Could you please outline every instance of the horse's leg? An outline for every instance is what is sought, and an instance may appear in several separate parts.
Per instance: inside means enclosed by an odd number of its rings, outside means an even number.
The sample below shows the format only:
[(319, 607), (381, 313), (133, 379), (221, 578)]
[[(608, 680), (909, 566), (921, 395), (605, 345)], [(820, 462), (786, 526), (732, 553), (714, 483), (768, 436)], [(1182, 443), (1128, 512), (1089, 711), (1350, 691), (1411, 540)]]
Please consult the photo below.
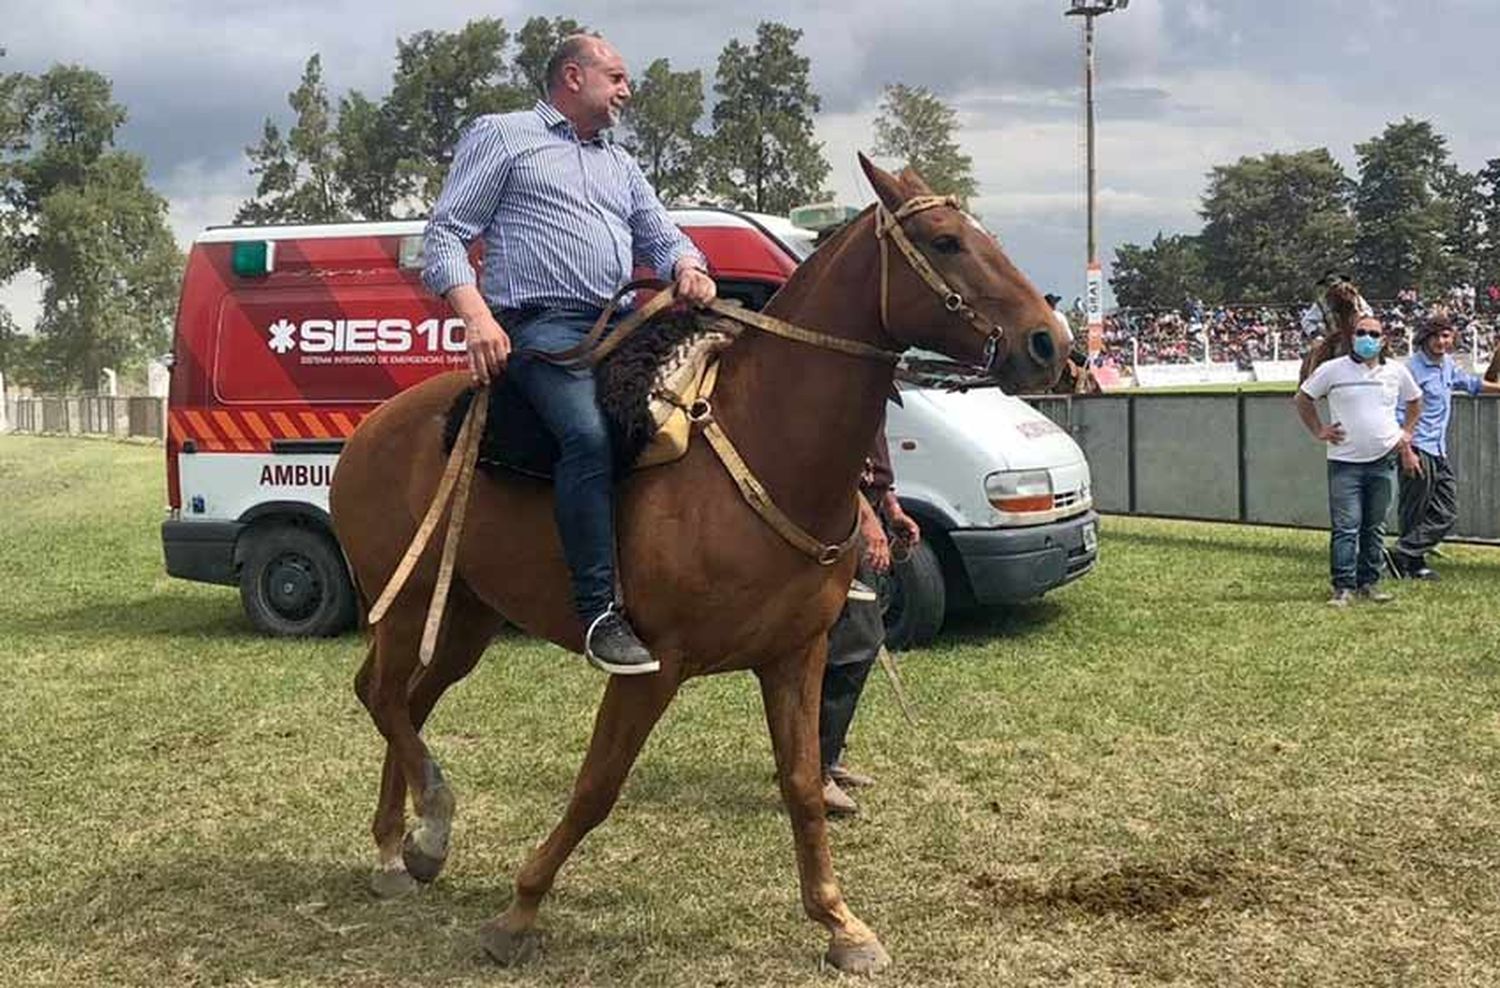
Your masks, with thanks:
[(803, 906), (809, 916), (829, 930), (831, 939), (825, 960), (843, 972), (869, 974), (887, 966), (891, 960), (875, 934), (848, 909), (833, 873), (822, 797), (818, 745), (819, 702), (827, 639), (822, 639), (805, 654), (792, 656), (756, 670), (760, 681), (781, 787), (793, 831)]
[(679, 686), (675, 666), (664, 663), (661, 671), (651, 676), (611, 677), (596, 719), (590, 744), (563, 817), (544, 842), (533, 851), (517, 875), (514, 896), (507, 910), (480, 930), (480, 940), (488, 954), (500, 964), (514, 964), (528, 957), (535, 945), (533, 930), (540, 903), (552, 886), (559, 870), (580, 841), (607, 817), (640, 750)]
[[(411, 890), (414, 881), (429, 882), (435, 879), (445, 863), (454, 805), (452, 793), (418, 733), (444, 690), (470, 672), (503, 620), (473, 595), (461, 581), (454, 582), (432, 663), (424, 668), (417, 665), (416, 654), (425, 615), (395, 608), (377, 628), (371, 654), (356, 680), (356, 691), (388, 742), (372, 833), (376, 841), (378, 861), (371, 885), (379, 896), (395, 896)], [(404, 802), (411, 791), (418, 822), (408, 834), (405, 830)]]
[[(377, 806), (372, 823), (372, 832), (377, 848), (377, 866), (371, 877), (371, 889), (380, 898), (395, 898), (415, 890), (418, 883), (409, 875), (401, 855), (401, 844), (405, 828), (404, 805), (407, 789), (393, 745), (386, 743)], [(377, 648), (373, 640), (366, 660), (355, 679), (355, 693), (372, 717), (375, 712), (372, 689)]]

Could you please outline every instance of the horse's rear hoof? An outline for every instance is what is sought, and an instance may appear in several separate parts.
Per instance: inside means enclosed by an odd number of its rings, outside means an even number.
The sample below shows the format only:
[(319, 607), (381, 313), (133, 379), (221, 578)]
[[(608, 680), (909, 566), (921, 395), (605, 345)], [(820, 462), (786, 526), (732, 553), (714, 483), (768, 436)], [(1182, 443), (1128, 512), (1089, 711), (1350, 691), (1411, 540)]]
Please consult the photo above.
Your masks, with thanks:
[(851, 944), (831, 943), (825, 957), (825, 962), (841, 972), (858, 975), (872, 975), (890, 966), (891, 958), (877, 938), (863, 943)]
[(428, 853), (422, 849), (413, 834), (408, 832), (403, 840), (402, 857), (409, 876), (417, 882), (425, 884), (430, 883), (438, 877), (444, 867), (446, 859), (446, 846), (440, 855)]
[(514, 932), (503, 927), (499, 921), (486, 924), (479, 932), (479, 940), (486, 954), (497, 964), (504, 967), (516, 966), (525, 963), (535, 955), (539, 936), (532, 930)]
[(419, 885), (406, 869), (386, 868), (379, 868), (371, 874), (370, 887), (374, 895), (381, 899), (398, 899), (418, 891)]

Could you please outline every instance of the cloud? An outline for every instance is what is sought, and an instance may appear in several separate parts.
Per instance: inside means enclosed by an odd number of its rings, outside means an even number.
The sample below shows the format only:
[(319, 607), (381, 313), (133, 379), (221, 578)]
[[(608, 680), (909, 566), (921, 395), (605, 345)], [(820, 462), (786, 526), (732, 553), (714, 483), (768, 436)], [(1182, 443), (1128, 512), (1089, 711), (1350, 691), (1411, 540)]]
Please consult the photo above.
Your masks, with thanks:
[[(1423, 6), (1384, 0), (1134, 0), (1128, 10), (1098, 21), (1100, 233), (1106, 261), (1117, 243), (1198, 228), (1197, 201), (1209, 168), (1251, 154), (1325, 146), (1354, 173), (1354, 146), (1405, 115), (1433, 120), (1463, 168), (1476, 169), (1500, 147), (1500, 120), (1488, 105), (1500, 86), (1500, 64), (1483, 45), (1500, 33), (1500, 9), (1490, 0), (1431, 0)], [(869, 195), (853, 153), (868, 146), (883, 83), (925, 85), (956, 108), (981, 189), (977, 206), (1036, 280), (1071, 296), (1082, 281), (1083, 206), (1082, 51), (1079, 20), (1063, 16), (1064, 1), (908, 0), (768, 0), (749, 6), (683, 0), (578, 0), (565, 12), (611, 37), (635, 69), (666, 56), (677, 70), (702, 68), (710, 91), (718, 53), (732, 37), (751, 43), (760, 20), (778, 20), (804, 31), (799, 50), (811, 60), (812, 85), (824, 100), (817, 127), (832, 166), (829, 183), (845, 201), (865, 202)], [(286, 102), (310, 53), (319, 52), (330, 91), (384, 95), (394, 66), (396, 39), (423, 30), (455, 30), (474, 17), (497, 16), (515, 29), (540, 9), (514, 0), (442, 0), (372, 9), (366, 0), (217, 0), (54, 0), (7, 19), (1, 70), (39, 72), (60, 61), (82, 64), (106, 73), (130, 115), (120, 143), (147, 159), (153, 184), (170, 199), (172, 229), (184, 244), (206, 225), (227, 222), (253, 188), (242, 150), (257, 139), (265, 116), (291, 121)], [(0, 291), (19, 317), (28, 311), (27, 291), (11, 286)]]

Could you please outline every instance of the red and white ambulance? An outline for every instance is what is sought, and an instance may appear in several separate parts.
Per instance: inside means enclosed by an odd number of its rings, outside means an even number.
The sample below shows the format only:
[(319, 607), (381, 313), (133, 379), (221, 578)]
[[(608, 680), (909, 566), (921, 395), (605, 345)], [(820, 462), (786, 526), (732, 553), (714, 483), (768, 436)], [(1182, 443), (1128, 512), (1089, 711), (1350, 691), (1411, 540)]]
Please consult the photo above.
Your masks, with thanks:
[[(245, 610), (254, 626), (273, 635), (335, 634), (354, 623), (358, 606), (328, 514), (328, 488), (339, 451), (362, 417), (387, 398), (433, 374), (467, 367), (461, 321), (420, 283), (422, 221), (355, 224), (211, 228), (198, 237), (189, 254), (177, 319), (169, 390), (166, 456), (169, 515), (162, 528), (167, 570), (172, 576), (239, 587)], [(1032, 597), (1091, 569), (1097, 551), (1087, 466), (1073, 441), (1019, 401), (993, 395), (978, 399), (978, 419), (961, 429), (963, 396), (905, 403), (914, 413), (892, 407), (888, 429), (902, 498), (930, 536), (926, 548), (902, 572), (893, 619), (898, 643), (930, 639), (950, 606)], [(779, 218), (708, 209), (674, 210), (674, 218), (708, 256), (722, 295), (759, 309), (812, 249), (813, 235)], [(999, 449), (1025, 447), (1023, 470), (995, 460)], [(1008, 496), (994, 478), (1016, 474), (1025, 490)], [(929, 454), (950, 449), (939, 464)]]

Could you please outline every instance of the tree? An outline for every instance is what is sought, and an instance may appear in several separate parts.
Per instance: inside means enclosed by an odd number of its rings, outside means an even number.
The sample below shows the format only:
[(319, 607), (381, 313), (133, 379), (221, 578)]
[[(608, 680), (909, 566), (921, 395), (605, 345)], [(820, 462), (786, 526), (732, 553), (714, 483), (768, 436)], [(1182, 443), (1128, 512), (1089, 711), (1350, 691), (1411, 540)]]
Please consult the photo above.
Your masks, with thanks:
[(507, 61), (513, 38), (499, 18), (473, 20), (456, 32), (424, 31), (397, 41), (397, 65), (389, 94), (379, 101), (352, 89), (334, 105), (323, 82), (319, 55), (309, 59), (299, 87), (288, 96), (297, 120), (288, 132), (267, 119), (260, 143), (248, 149), (252, 173), (260, 177), (255, 197), (241, 207), (238, 219), (252, 221), (293, 220), (315, 222), (349, 218), (385, 219), (427, 212), (439, 192), (462, 129), (477, 116), (529, 107), (541, 92), (547, 62), (560, 39), (583, 29), (572, 18), (532, 17), (515, 37), (514, 60)]
[(703, 140), (694, 128), (702, 114), (704, 100), (701, 71), (673, 72), (667, 59), (661, 58), (652, 62), (635, 86), (633, 96), (625, 111), (624, 121), (628, 130), (625, 142), (640, 162), (642, 169), (662, 200), (668, 202), (686, 197), (699, 190), (701, 171), (700, 151)]
[(1484, 286), (1500, 283), (1500, 158), (1490, 159), (1475, 176), (1481, 234), (1479, 242), (1474, 245), (1477, 257), (1477, 283)]
[(1408, 286), (1430, 290), (1446, 288), (1452, 273), (1454, 244), (1449, 243), (1455, 223), (1454, 205), (1447, 196), (1454, 182), (1445, 139), (1426, 121), (1407, 119), (1388, 125), (1380, 136), (1356, 146), (1361, 175), (1355, 198), (1355, 212), (1359, 225), (1355, 248), (1356, 267), (1362, 290), (1368, 297), (1391, 297)]
[(1201, 248), (1197, 237), (1186, 235), (1167, 236), (1160, 231), (1148, 247), (1127, 243), (1117, 247), (1110, 281), (1116, 300), (1121, 306), (1133, 308), (1178, 308), (1189, 298), (1211, 297), (1216, 294), (1208, 282)]
[(515, 37), (519, 47), (512, 70), (512, 83), (518, 90), (534, 99), (545, 96), (546, 87), (545, 70), (551, 56), (563, 39), (571, 35), (582, 33), (587, 29), (571, 18), (555, 17), (550, 20), (539, 15), (527, 20)]
[(8, 385), (25, 359), (27, 338), (21, 334), (10, 313), (4, 306), (0, 306), (0, 374)]
[(8, 117), (24, 120), (24, 137), (12, 141), (3, 166), (4, 196), (13, 223), (6, 230), (10, 251), (19, 250), (43, 281), (42, 311), (27, 363), (34, 384), (96, 388), (102, 368), (124, 369), (166, 349), (182, 260), (165, 222), (167, 203), (148, 187), (141, 158), (113, 149), (114, 131), (125, 119), (124, 110), (112, 101), (110, 84), (102, 75), (74, 66), (57, 66), (25, 85), (10, 86), (9, 96), (21, 102), (7, 110)]
[(452, 152), (464, 126), (476, 116), (528, 107), (535, 101), (535, 93), (523, 91), (512, 82), (514, 73), (505, 63), (510, 34), (499, 19), (485, 18), (469, 22), (457, 32), (424, 31), (397, 43), (398, 55), (392, 90), (386, 102), (400, 159), (394, 181), (404, 197), (410, 196), (418, 210), (425, 212), (436, 198), (451, 162)]
[(246, 149), (251, 161), (251, 173), (261, 176), (254, 197), (242, 205), (236, 217), (236, 222), (330, 222), (349, 218), (344, 205), (345, 195), (340, 178), (340, 151), (326, 88), (322, 76), (320, 55), (314, 54), (307, 61), (299, 85), (287, 99), (297, 118), (285, 140), (272, 120), (265, 121), (261, 143)]
[(755, 46), (749, 49), (735, 38), (720, 53), (714, 90), (719, 99), (712, 112), (713, 133), (707, 147), (708, 178), (714, 191), (744, 209), (783, 214), (795, 205), (826, 197), (820, 188), (829, 171), (820, 143), (813, 139), (812, 115), (820, 109), (820, 99), (811, 91), (808, 79), (809, 60), (794, 49), (803, 32), (772, 21), (759, 24)]
[(1225, 301), (1277, 302), (1308, 297), (1318, 277), (1331, 268), (1346, 266), (1354, 230), (1348, 207), (1349, 179), (1326, 148), (1285, 154), (1273, 153), (1212, 168), (1200, 211), (1206, 222), (1199, 238), (1208, 281), (1218, 287)]
[(953, 136), (958, 125), (956, 112), (926, 88), (894, 84), (885, 86), (879, 114), (875, 120), (875, 153), (897, 157), (919, 172), (933, 191), (940, 195), (956, 195), (966, 207), (969, 200), (977, 193), (977, 185), (972, 174), (972, 159), (961, 151)]
[(1439, 271), (1437, 284), (1447, 286), (1463, 283), (1475, 284), (1479, 281), (1483, 263), (1488, 251), (1485, 223), (1486, 203), (1482, 173), (1467, 173), (1453, 166), (1440, 177), (1435, 190), (1440, 200), (1448, 205), (1448, 221), (1442, 235), (1442, 252), (1444, 260)]
[(245, 149), (250, 162), (250, 174), (259, 176), (254, 196), (240, 205), (235, 217), (235, 223), (272, 223), (294, 219), (292, 197), (297, 185), (297, 168), (291, 157), (287, 143), (276, 124), (268, 118), (264, 122), (261, 142)]
[(403, 180), (401, 172), (402, 152), (399, 142), (400, 128), (388, 103), (375, 103), (358, 91), (352, 91), (340, 100), (336, 136), (339, 152), (336, 173), (350, 211), (367, 219), (383, 219), (394, 218), (410, 183)]

